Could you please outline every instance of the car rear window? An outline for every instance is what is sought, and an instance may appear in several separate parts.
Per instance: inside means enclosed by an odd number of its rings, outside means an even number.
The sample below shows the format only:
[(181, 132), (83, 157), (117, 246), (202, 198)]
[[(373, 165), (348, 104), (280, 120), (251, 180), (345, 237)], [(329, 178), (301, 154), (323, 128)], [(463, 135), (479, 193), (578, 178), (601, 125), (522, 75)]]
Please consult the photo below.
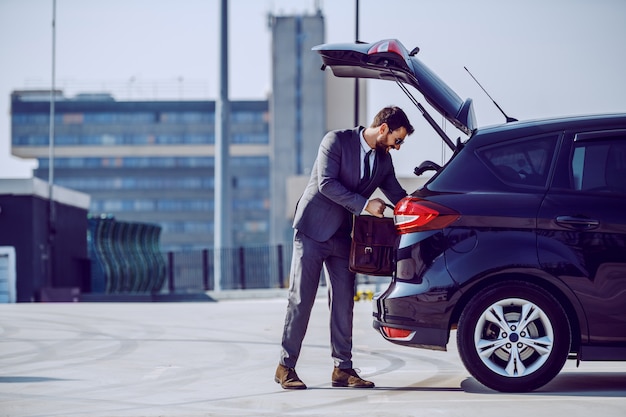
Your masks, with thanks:
[(551, 135), (507, 142), (482, 148), (477, 151), (478, 156), (501, 181), (510, 184), (535, 187), (545, 187), (559, 135)]

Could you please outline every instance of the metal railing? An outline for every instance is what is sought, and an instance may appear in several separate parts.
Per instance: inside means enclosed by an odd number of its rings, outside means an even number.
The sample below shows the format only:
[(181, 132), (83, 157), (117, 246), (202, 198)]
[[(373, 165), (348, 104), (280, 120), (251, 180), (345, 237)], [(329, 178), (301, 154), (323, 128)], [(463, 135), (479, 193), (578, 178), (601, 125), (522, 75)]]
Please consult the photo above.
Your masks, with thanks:
[[(236, 289), (285, 288), (288, 284), (288, 276), (291, 257), (291, 245), (285, 245), (250, 247), (242, 247), (221, 249), (222, 269), (220, 288), (225, 290)], [(205, 250), (166, 253), (166, 276), (167, 288), (161, 289), (170, 293), (189, 293), (215, 290), (214, 255), (214, 249), (203, 249)]]
[(90, 262), (90, 287), (89, 292), (99, 294), (119, 294), (196, 293), (220, 289), (240, 289), (283, 288), (287, 287), (292, 244), (284, 245), (226, 248), (220, 250), (221, 280), (219, 287), (215, 285), (214, 261), (215, 249), (175, 252), (161, 252), (159, 245), (160, 226), (154, 224), (118, 221), (111, 215), (89, 215), (88, 220), (89, 227), (87, 237)]

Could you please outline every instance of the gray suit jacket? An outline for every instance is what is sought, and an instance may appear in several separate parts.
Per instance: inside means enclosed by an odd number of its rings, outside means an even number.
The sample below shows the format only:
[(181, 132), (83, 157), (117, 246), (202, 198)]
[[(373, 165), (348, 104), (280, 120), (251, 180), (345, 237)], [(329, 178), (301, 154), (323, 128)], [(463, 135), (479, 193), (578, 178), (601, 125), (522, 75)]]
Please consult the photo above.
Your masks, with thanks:
[(351, 222), (352, 214), (359, 215), (373, 192), (379, 188), (394, 205), (407, 194), (396, 178), (391, 156), (384, 152), (376, 152), (374, 168), (369, 183), (359, 189), (360, 177), (360, 131), (364, 128), (358, 127), (353, 129), (333, 131), (326, 134), (322, 140), (309, 182), (297, 205), (294, 219), (293, 227), (316, 241), (323, 242), (333, 236), (346, 221)]

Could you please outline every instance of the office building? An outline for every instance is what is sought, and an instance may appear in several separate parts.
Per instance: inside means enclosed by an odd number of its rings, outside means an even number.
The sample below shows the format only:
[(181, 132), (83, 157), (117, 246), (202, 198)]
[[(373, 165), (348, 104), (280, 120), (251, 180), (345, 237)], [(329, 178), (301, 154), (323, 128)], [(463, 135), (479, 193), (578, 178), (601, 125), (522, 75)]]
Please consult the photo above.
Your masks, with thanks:
[(296, 16), (270, 16), (269, 24), (272, 34), (272, 95), (270, 100), (272, 175), (271, 190), (272, 202), (283, 202), (283, 206), (271, 212), (271, 232), (270, 243), (275, 244), (286, 241), (291, 241), (293, 232), (288, 221), (292, 207), (287, 205), (287, 178), (295, 176), (306, 176), (310, 175), (320, 141), (326, 130), (326, 116), (325, 112), (326, 100), (326, 77), (324, 72), (320, 70), (321, 61), (317, 53), (311, 50), (313, 46), (323, 43), (325, 34), (324, 18), (319, 10), (316, 14)]
[[(214, 127), (215, 105), (214, 101), (117, 101), (109, 94), (87, 94), (64, 98), (60, 91), (55, 98), (55, 128), (53, 154), (54, 163), (53, 182), (58, 185), (86, 193), (91, 196), (90, 213), (111, 213), (119, 220), (157, 223), (162, 227), (161, 244), (163, 249), (176, 251), (211, 247), (213, 242), (214, 176)], [(269, 179), (270, 171), (268, 102), (264, 101), (233, 101), (231, 105), (230, 155), (232, 198), (232, 242), (237, 246), (244, 245), (267, 244), (269, 233)], [(17, 91), (12, 94), (12, 153), (17, 156), (37, 159), (40, 163), (33, 176), (47, 180), (49, 173), (49, 92)]]

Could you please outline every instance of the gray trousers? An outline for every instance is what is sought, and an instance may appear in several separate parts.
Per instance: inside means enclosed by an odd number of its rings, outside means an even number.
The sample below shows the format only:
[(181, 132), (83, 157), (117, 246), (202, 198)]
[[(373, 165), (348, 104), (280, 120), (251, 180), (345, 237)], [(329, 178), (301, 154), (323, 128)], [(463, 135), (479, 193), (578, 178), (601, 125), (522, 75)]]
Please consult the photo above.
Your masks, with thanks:
[(330, 330), (331, 351), (335, 366), (341, 368), (352, 368), (352, 339), (355, 275), (349, 268), (350, 236), (334, 236), (325, 242), (318, 242), (297, 231), (294, 237), (293, 254), (290, 275), (290, 283), (288, 303), (282, 340), (280, 363), (285, 366), (293, 368), (298, 360), (318, 288), (322, 269), (324, 267), (329, 288)]

